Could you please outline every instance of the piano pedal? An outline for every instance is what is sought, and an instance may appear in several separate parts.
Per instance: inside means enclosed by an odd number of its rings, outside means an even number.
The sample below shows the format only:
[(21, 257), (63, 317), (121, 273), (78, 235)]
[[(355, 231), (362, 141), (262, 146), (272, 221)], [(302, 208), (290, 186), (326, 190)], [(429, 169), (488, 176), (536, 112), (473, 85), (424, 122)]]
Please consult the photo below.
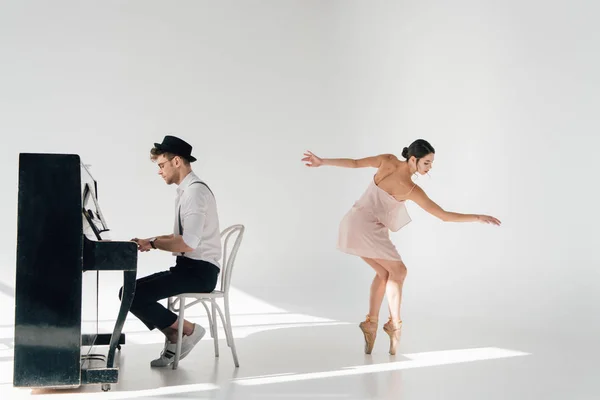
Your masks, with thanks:
[(102, 354), (88, 354), (86, 355), (82, 355), (81, 358), (83, 360), (88, 360), (101, 361), (106, 362), (106, 356)]
[(102, 384), (101, 387), (102, 391), (105, 392), (110, 390), (111, 389), (111, 385), (109, 384)]

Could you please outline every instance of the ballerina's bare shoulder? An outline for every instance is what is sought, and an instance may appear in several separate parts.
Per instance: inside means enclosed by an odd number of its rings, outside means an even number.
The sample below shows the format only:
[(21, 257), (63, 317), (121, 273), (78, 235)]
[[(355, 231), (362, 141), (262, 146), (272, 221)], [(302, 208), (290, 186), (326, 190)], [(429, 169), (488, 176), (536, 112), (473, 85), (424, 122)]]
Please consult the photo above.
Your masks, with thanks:
[(403, 168), (403, 162), (394, 157), (389, 157), (383, 162), (373, 178), (374, 180), (374, 184), (399, 201), (407, 200), (409, 195), (416, 185), (412, 180), (408, 170)]

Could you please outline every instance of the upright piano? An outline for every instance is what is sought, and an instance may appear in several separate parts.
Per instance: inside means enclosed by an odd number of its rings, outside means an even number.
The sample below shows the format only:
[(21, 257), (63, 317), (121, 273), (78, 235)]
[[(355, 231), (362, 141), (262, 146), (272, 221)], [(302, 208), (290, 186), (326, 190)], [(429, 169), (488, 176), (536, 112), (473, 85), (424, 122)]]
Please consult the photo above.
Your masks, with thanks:
[[(110, 389), (110, 384), (118, 382), (119, 370), (115, 362), (116, 349), (126, 342), (122, 329), (134, 296), (137, 270), (137, 246), (135, 242), (106, 240), (108, 226), (99, 206), (97, 182), (92, 176), (89, 169), (76, 154), (54, 154), (20, 153), (19, 160), (16, 276), (15, 303), (14, 386), (36, 388), (73, 388), (88, 384), (100, 384), (105, 391)], [(98, 333), (98, 279), (100, 271), (123, 271), (123, 293), (113, 333)], [(97, 346), (109, 346), (107, 355), (97, 353)]]

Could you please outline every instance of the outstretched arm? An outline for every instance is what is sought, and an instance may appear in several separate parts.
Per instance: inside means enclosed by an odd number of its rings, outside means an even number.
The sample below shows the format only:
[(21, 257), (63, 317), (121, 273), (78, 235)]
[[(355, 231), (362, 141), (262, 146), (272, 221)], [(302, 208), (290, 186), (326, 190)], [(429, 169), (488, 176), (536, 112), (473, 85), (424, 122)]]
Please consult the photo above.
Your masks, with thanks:
[(418, 186), (416, 186), (408, 198), (413, 201), (423, 209), (429, 213), (445, 222), (473, 222), (490, 223), (496, 225), (502, 224), (499, 220), (491, 216), (475, 214), (464, 214), (446, 211), (427, 196), (425, 192)]
[(318, 167), (323, 165), (350, 168), (362, 168), (367, 167), (380, 168), (383, 163), (397, 159), (393, 154), (383, 154), (359, 159), (343, 158), (319, 158), (310, 151), (306, 151), (302, 160), (307, 167)]

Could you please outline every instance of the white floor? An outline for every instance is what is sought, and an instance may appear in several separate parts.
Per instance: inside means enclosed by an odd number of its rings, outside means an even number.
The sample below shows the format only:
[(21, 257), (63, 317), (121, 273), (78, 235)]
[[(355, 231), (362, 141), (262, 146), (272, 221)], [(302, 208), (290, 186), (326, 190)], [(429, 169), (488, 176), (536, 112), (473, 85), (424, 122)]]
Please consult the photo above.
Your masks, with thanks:
[[(177, 369), (150, 369), (149, 361), (161, 352), (162, 340), (160, 333), (146, 331), (133, 317), (127, 323), (128, 342), (119, 354), (120, 382), (112, 386), (111, 391), (103, 393), (97, 384), (74, 390), (42, 390), (12, 388), (12, 349), (9, 341), (4, 340), (0, 352), (0, 398), (107, 399), (342, 399), (487, 399), (567, 399), (571, 400), (600, 399), (599, 343), (591, 339), (574, 341), (551, 336), (551, 331), (540, 335), (507, 328), (493, 328), (479, 321), (406, 321), (400, 353), (394, 357), (387, 354), (387, 335), (380, 330), (373, 355), (363, 355), (362, 336), (355, 321), (334, 321), (276, 310), (263, 313), (239, 315), (234, 317), (240, 368), (235, 367), (221, 331), (220, 357), (215, 359), (212, 341), (208, 334)], [(189, 313), (191, 319), (203, 321), (202, 314)], [(3, 338), (13, 328), (3, 328)]]

